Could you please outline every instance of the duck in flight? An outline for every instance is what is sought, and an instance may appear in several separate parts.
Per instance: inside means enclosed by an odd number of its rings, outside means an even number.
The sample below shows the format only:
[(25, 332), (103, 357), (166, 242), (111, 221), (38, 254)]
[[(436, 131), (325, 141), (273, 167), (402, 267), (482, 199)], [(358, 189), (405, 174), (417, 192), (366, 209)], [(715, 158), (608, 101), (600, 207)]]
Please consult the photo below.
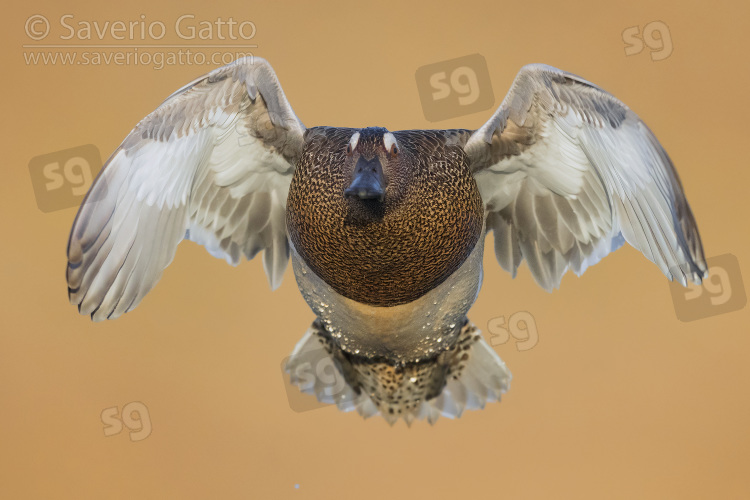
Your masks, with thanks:
[[(298, 287), (317, 317), (293, 351), (286, 369), (299, 388), (346, 411), (355, 410), (366, 417), (380, 413), (388, 421), (454, 417), (498, 399), (509, 388), (510, 372), (466, 316), (480, 289), (485, 234), (493, 232), (496, 259), (513, 277), (524, 260), (537, 284), (551, 292), (569, 269), (579, 275), (626, 241), (653, 262), (672, 281), (700, 283), (707, 270), (698, 228), (671, 160), (648, 127), (622, 102), (586, 80), (555, 68), (538, 64), (522, 67), (498, 111), (479, 129), (389, 131), (384, 128), (305, 127), (292, 109), (270, 64), (258, 57), (241, 59), (204, 75), (173, 94), (135, 127), (106, 163), (78, 211), (69, 239), (67, 277), (70, 301), (95, 321), (114, 319), (136, 307), (158, 280), (184, 238), (195, 242), (232, 265), (263, 252), (263, 265), (272, 289), (278, 288), (290, 257)], [(344, 382), (342, 390), (332, 391), (320, 377), (307, 377), (302, 368), (330, 360)]]

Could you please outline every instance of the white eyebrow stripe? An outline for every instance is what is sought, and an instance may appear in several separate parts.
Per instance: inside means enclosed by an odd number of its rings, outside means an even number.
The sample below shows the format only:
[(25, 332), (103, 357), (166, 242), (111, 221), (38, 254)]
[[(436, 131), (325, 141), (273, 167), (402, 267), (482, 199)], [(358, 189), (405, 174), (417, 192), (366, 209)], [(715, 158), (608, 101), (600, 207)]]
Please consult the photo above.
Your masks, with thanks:
[(397, 141), (395, 137), (391, 132), (388, 132), (383, 135), (383, 140), (386, 151), (390, 151), (391, 148), (395, 143), (398, 147), (398, 145)]
[(352, 151), (357, 147), (358, 141), (360, 137), (360, 134), (361, 133), (357, 132), (352, 135), (352, 136), (349, 142), (349, 145)]

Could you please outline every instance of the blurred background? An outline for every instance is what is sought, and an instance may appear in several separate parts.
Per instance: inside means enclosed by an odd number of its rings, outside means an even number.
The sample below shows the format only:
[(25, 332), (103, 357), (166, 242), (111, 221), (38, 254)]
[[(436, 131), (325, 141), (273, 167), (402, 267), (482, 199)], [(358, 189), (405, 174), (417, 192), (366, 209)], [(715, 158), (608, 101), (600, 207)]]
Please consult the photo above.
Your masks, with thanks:
[[(0, 337), (0, 498), (391, 498), (750, 498), (750, 332), (742, 273), (750, 281), (748, 225), (748, 97), (749, 3), (716, 1), (699, 7), (676, 1), (578, 2), (369, 2), (161, 2), (134, 0), (111, 5), (93, 1), (28, 1), (6, 6), (1, 24), (4, 110), (0, 125), (6, 157), (0, 191), (2, 333)], [(701, 290), (673, 289), (658, 268), (629, 246), (611, 255), (578, 278), (569, 272), (558, 291), (548, 294), (535, 284), (524, 264), (515, 281), (499, 267), (487, 239), (484, 286), (470, 315), (515, 375), (502, 402), (454, 420), (389, 426), (380, 417), (369, 419), (289, 398), (280, 367), (313, 318), (288, 269), (282, 287), (271, 294), (259, 258), (233, 268), (193, 243), (183, 243), (159, 284), (134, 311), (115, 321), (95, 324), (68, 303), (64, 275), (66, 242), (76, 211), (76, 189), (86, 189), (88, 166), (95, 172), (133, 127), (175, 90), (212, 69), (215, 52), (228, 63), (238, 51), (270, 60), (298, 117), (308, 126), (384, 126), (390, 129), (479, 127), (493, 114), (522, 65), (540, 61), (583, 76), (619, 97), (646, 121), (673, 158), (698, 222), (707, 256), (715, 260), (719, 277)], [(474, 55), (480, 96), (464, 109), (432, 103), (418, 75), (456, 69), (451, 60)], [(474, 92), (471, 79), (458, 79), (449, 99)], [(167, 53), (190, 49), (192, 55), (170, 64)], [(251, 47), (202, 47), (235, 44)]]

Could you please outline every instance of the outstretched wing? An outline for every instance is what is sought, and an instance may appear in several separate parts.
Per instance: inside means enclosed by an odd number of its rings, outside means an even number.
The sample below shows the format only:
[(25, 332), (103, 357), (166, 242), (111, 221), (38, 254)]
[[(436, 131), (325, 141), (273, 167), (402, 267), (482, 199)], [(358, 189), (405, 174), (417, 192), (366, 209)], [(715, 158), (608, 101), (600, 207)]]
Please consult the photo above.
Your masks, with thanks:
[(563, 275), (569, 267), (578, 274), (627, 241), (658, 266), (669, 279), (677, 278), (684, 286), (687, 278), (699, 284), (707, 269), (701, 242), (695, 221), (672, 162), (651, 131), (627, 106), (611, 95), (579, 77), (545, 65), (529, 65), (521, 69), (504, 101), (493, 117), (472, 135), (465, 145), (487, 212), (487, 230), (494, 230), (496, 256), (502, 267), (514, 275), (522, 259), (526, 260), (536, 281), (547, 290), (558, 287)]
[(292, 110), (270, 65), (260, 58), (245, 58), (213, 71), (179, 90), (139, 123), (107, 162), (80, 208), (69, 238), (67, 276), (70, 301), (95, 321), (114, 318), (134, 308), (155, 284), (174, 256), (179, 241), (188, 239), (204, 245), (211, 254), (236, 265), (243, 254), (248, 260), (264, 249), (264, 267), (273, 289), (279, 285), (288, 261), (289, 251), (285, 222), (285, 204), (294, 166), (302, 150), (304, 127)]

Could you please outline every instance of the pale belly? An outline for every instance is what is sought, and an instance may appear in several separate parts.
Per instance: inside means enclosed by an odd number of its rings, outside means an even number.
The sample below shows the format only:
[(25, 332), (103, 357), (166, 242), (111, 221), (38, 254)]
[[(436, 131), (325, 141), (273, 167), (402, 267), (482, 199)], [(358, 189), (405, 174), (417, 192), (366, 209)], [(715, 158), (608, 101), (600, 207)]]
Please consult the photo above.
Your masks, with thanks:
[(337, 293), (311, 270), (299, 255), (292, 244), (291, 257), (295, 277), (305, 300), (343, 350), (355, 354), (368, 357), (382, 357), (394, 361), (414, 361), (431, 357), (450, 346), (456, 338), (470, 308), (476, 299), (482, 280), (483, 237), (482, 236), (467, 259), (447, 280), (415, 301), (391, 307), (377, 307), (356, 302)]

